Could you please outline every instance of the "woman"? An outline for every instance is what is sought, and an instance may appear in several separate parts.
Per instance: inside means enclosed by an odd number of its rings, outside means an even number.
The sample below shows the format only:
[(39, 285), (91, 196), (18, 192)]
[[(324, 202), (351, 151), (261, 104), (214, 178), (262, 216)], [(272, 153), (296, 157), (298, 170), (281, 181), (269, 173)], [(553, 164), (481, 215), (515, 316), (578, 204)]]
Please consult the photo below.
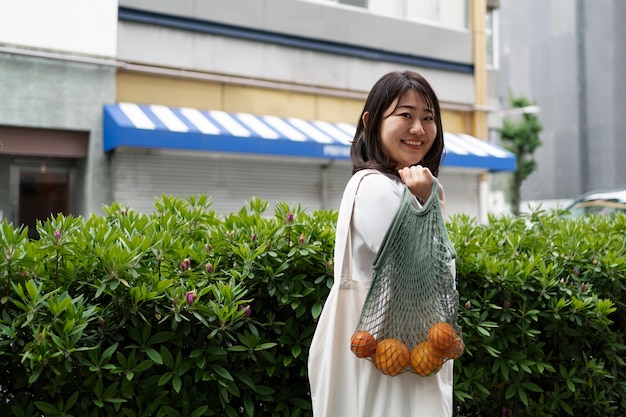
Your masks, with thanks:
[[(358, 358), (351, 352), (350, 339), (355, 329), (373, 275), (372, 264), (388, 228), (399, 206), (404, 189), (408, 187), (417, 206), (429, 198), (441, 161), (444, 146), (439, 103), (429, 83), (420, 75), (411, 71), (388, 73), (377, 81), (368, 95), (357, 128), (351, 150), (353, 176), (346, 187), (339, 213), (335, 247), (335, 281), (320, 317), (309, 355), (309, 374), (314, 417), (452, 417), (452, 361), (447, 361), (437, 374), (424, 378), (408, 371), (393, 377), (380, 372), (371, 361)], [(440, 187), (439, 196), (443, 209), (443, 191)]]

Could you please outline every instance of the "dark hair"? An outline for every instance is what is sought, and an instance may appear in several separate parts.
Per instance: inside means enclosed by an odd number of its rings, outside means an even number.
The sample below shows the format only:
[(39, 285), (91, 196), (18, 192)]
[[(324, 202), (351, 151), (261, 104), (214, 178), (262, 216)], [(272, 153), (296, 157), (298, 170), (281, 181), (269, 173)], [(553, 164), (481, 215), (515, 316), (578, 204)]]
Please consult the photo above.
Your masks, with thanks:
[[(432, 109), (437, 128), (437, 133), (432, 146), (421, 162), (422, 166), (429, 168), (434, 176), (438, 176), (444, 147), (444, 141), (439, 102), (435, 92), (425, 78), (413, 71), (404, 71), (402, 72), (390, 72), (381, 77), (373, 86), (367, 98), (358, 123), (351, 149), (352, 173), (368, 168), (372, 168), (392, 175), (399, 176), (394, 162), (390, 160), (382, 145), (380, 130), (385, 112), (395, 100), (410, 90), (417, 92), (425, 101), (427, 106)], [(363, 123), (363, 115), (368, 112), (367, 125)]]

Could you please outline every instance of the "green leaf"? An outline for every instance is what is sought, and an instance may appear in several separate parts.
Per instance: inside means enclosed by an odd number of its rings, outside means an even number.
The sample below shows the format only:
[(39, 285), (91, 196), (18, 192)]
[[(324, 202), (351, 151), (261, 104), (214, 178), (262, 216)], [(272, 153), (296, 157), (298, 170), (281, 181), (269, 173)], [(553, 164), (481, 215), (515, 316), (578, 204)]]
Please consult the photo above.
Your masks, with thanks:
[(508, 399), (512, 398), (515, 396), (517, 389), (515, 385), (512, 384), (508, 386), (505, 393), (505, 398)]
[(45, 413), (53, 415), (56, 415), (61, 414), (58, 409), (51, 404), (43, 401), (35, 401), (35, 406), (40, 410)]
[(318, 319), (321, 313), (323, 308), (323, 304), (320, 302), (316, 302), (311, 309), (312, 317), (316, 320)]
[(180, 391), (182, 387), (182, 380), (179, 375), (174, 375), (172, 380), (172, 384), (174, 389), (176, 393), (180, 393)]
[(298, 358), (300, 356), (301, 350), (302, 350), (300, 345), (294, 345), (292, 348), (292, 354), (294, 358)]
[(155, 349), (151, 348), (146, 348), (145, 352), (148, 357), (155, 363), (161, 365), (163, 364), (163, 360), (161, 356)]
[(234, 381), (234, 380), (231, 374), (223, 367), (219, 365), (214, 364), (210, 364), (210, 368), (223, 378), (228, 379), (226, 380)]
[(205, 405), (194, 410), (190, 415), (190, 417), (200, 417), (204, 415), (209, 408), (209, 406)]

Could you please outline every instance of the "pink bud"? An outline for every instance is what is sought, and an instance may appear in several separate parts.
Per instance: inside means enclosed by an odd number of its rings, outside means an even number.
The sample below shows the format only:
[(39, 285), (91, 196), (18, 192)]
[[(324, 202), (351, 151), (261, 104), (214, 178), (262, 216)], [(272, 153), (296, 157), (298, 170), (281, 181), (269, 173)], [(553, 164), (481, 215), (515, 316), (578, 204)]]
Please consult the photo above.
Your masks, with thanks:
[(581, 283), (579, 289), (580, 293), (583, 293), (584, 292), (586, 287), (585, 283)]
[(205, 265), (206, 272), (207, 271), (209, 273), (213, 273), (214, 269), (213, 265), (209, 262)]
[(251, 239), (253, 242), (257, 240), (257, 235), (254, 233), (251, 234)]
[(465, 308), (469, 310), (470, 308), (471, 310), (471, 302), (468, 300), (465, 304)]
[(190, 258), (185, 258), (182, 262), (180, 266), (180, 268), (182, 271), (186, 271), (190, 266)]
[(57, 229), (54, 234), (55, 239), (60, 239), (61, 235), (61, 231), (58, 229)]
[(185, 294), (186, 301), (188, 305), (192, 305), (195, 300), (196, 296), (196, 291), (194, 290), (190, 290), (192, 291), (187, 291)]
[(245, 315), (248, 319), (251, 315), (251, 307), (248, 305), (240, 305), (239, 308), (240, 312), (241, 310), (245, 310)]
[(294, 214), (292, 213), (288, 213), (286, 218), (285, 223), (289, 225), (293, 224), (294, 220)]
[(299, 242), (300, 246), (303, 246), (306, 240), (304, 233), (302, 233), (299, 238)]

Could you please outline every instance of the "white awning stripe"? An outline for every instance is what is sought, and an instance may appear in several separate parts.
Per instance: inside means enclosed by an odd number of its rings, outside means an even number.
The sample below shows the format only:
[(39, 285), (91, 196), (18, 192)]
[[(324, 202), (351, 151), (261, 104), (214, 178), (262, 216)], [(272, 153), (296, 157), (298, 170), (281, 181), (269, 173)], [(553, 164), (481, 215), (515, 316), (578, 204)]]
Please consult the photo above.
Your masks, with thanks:
[(275, 131), (269, 128), (266, 124), (262, 122), (260, 118), (247, 113), (237, 113), (236, 116), (248, 127), (255, 132), (261, 137), (267, 139), (279, 139), (280, 135)]
[(191, 108), (182, 108), (181, 112), (184, 116), (191, 123), (201, 132), (205, 134), (219, 134), (220, 130), (217, 126), (201, 113), (199, 110)]
[(150, 108), (155, 115), (159, 118), (168, 129), (174, 132), (185, 132), (190, 131), (186, 124), (179, 119), (172, 111), (171, 109), (165, 106), (159, 105), (151, 105)]
[(238, 122), (229, 114), (225, 112), (217, 110), (209, 111), (209, 115), (234, 136), (243, 137), (249, 137), (250, 133), (247, 129)]
[(120, 103), (119, 107), (122, 111), (128, 118), (135, 127), (139, 129), (147, 129), (151, 130), (155, 129), (155, 125), (149, 118), (141, 109), (137, 104), (131, 103)]
[(294, 141), (303, 142), (307, 141), (307, 137), (303, 133), (299, 131), (294, 128), (283, 119), (276, 116), (262, 116), (262, 119), (275, 129), (286, 137)]
[(289, 118), (288, 121), (306, 135), (319, 143), (330, 144), (336, 141), (318, 129), (310, 122), (297, 118)]

